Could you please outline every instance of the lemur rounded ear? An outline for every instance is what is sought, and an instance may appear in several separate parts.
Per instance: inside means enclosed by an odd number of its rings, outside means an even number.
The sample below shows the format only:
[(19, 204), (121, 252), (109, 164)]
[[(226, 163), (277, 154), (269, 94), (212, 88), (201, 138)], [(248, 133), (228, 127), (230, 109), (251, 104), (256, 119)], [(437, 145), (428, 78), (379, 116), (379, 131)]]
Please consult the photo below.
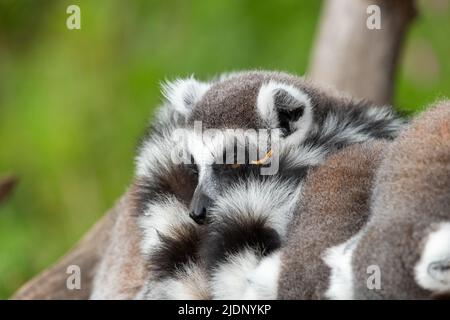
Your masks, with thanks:
[(162, 84), (162, 94), (166, 99), (176, 110), (184, 115), (188, 115), (194, 106), (203, 96), (209, 88), (211, 84), (198, 81), (192, 77), (184, 79), (177, 79), (174, 81), (167, 81)]
[(420, 261), (418, 263), (415, 268), (415, 276), (418, 284), (425, 289), (438, 293), (450, 291), (450, 222), (441, 223), (435, 231), (431, 232), (426, 240)]
[(288, 84), (272, 81), (262, 85), (259, 91), (257, 102), (257, 108), (259, 113), (263, 120), (267, 122), (271, 128), (277, 127), (282, 129), (285, 136), (289, 135), (299, 130), (304, 134), (308, 131), (312, 123), (311, 101), (307, 94), (295, 87)]

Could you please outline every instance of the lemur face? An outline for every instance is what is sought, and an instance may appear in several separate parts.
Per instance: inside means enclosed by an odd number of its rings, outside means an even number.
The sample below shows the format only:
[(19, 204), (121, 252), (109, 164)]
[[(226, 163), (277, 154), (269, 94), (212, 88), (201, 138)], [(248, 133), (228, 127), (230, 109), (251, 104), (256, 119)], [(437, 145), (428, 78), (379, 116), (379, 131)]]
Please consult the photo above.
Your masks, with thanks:
[[(303, 181), (310, 167), (320, 165), (329, 154), (349, 145), (375, 139), (393, 139), (404, 125), (388, 107), (379, 107), (349, 98), (315, 86), (300, 78), (282, 73), (257, 71), (234, 74), (210, 83), (202, 83), (191, 78), (168, 83), (164, 88), (165, 102), (152, 123), (151, 130), (143, 139), (136, 161), (136, 175), (131, 194), (133, 211), (139, 218), (139, 226), (142, 231), (141, 251), (148, 261), (152, 277), (163, 281), (160, 287), (165, 293), (173, 291), (174, 279), (192, 280), (189, 270), (214, 270), (220, 265), (225, 277), (214, 277), (217, 289), (222, 287), (221, 283), (230, 283), (229, 267), (236, 271), (236, 262), (249, 270), (257, 266), (260, 258), (275, 252), (286, 238), (287, 228), (302, 196)], [(246, 272), (239, 272), (233, 283), (247, 283)], [(153, 297), (151, 282), (143, 296)], [(206, 229), (194, 223), (211, 222)], [(192, 281), (183, 284), (190, 290)], [(217, 296), (230, 297), (226, 292)]]
[[(139, 188), (142, 195), (139, 200), (141, 212), (145, 211), (146, 202), (152, 190), (158, 194), (163, 190), (173, 194), (191, 208), (191, 216), (198, 222), (204, 222), (209, 208), (230, 187), (249, 178), (288, 180), (294, 185), (298, 185), (304, 177), (308, 167), (319, 164), (327, 154), (348, 145), (374, 139), (390, 139), (396, 136), (403, 124), (388, 107), (379, 107), (320, 89), (300, 78), (288, 74), (273, 72), (253, 71), (228, 75), (210, 83), (204, 83), (191, 78), (167, 83), (162, 89), (167, 101), (153, 124), (152, 135), (146, 136), (137, 159), (137, 179), (151, 185)], [(177, 181), (196, 181), (194, 188), (191, 183), (182, 183)]]
[(186, 116), (186, 124), (178, 135), (184, 138), (185, 151), (194, 165), (190, 166), (194, 174), (198, 176), (198, 183), (190, 205), (191, 217), (200, 224), (205, 221), (208, 209), (217, 197), (234, 184), (250, 177), (264, 179), (277, 173), (279, 144), (300, 143), (305, 137), (312, 125), (312, 103), (309, 97), (298, 85), (299, 79), (285, 74), (262, 72), (248, 72), (250, 73), (235, 74), (211, 84), (199, 82), (191, 78), (186, 80), (178, 80), (165, 86), (165, 95), (169, 102), (181, 113)]

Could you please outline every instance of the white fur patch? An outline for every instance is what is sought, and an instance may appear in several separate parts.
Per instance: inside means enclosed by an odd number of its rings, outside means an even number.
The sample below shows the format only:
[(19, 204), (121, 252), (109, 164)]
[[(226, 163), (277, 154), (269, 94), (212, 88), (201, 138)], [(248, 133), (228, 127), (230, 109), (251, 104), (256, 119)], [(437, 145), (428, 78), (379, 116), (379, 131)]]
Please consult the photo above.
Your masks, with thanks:
[(329, 286), (325, 294), (326, 298), (334, 300), (349, 300), (354, 299), (354, 295), (353, 284), (354, 280), (352, 262), (353, 253), (357, 245), (359, 235), (358, 235), (339, 245), (330, 248), (325, 251), (323, 256), (323, 260), (330, 269), (330, 281)]
[(184, 115), (186, 115), (191, 111), (193, 106), (199, 101), (210, 87), (210, 84), (197, 81), (197, 80), (192, 77), (185, 79), (177, 79), (172, 82), (167, 82), (162, 85), (162, 92), (164, 96), (177, 111)]
[(250, 248), (228, 257), (227, 262), (220, 264), (213, 272), (211, 284), (213, 298), (221, 300), (226, 299), (231, 299), (233, 300), (242, 299), (248, 284), (247, 280), (258, 265), (259, 261), (259, 257)]
[(223, 143), (222, 139), (220, 137), (212, 138), (206, 142), (203, 140), (202, 131), (198, 132), (194, 128), (194, 131), (186, 131), (186, 147), (194, 158), (195, 163), (199, 166), (204, 166), (214, 164), (216, 156), (215, 150), (222, 149)]
[(248, 286), (243, 296), (243, 299), (250, 300), (273, 300), (277, 298), (278, 292), (278, 284), (281, 262), (280, 252), (278, 251), (262, 259), (257, 267), (249, 276), (247, 280)]
[[(415, 278), (418, 284), (425, 289), (430, 290), (436, 293), (442, 293), (450, 290), (450, 222), (440, 223), (437, 229), (429, 234), (419, 262), (415, 267)], [(435, 268), (440, 266), (441, 268)], [(447, 268), (442, 268), (444, 266)]]
[(311, 127), (313, 121), (312, 106), (310, 98), (305, 93), (291, 85), (274, 81), (270, 81), (261, 86), (257, 99), (257, 109), (260, 115), (268, 124), (272, 128), (278, 127), (278, 116), (275, 107), (274, 95), (276, 94), (277, 90), (284, 90), (295, 99), (304, 106), (304, 111), (302, 116), (294, 124), (295, 132), (290, 135), (287, 139), (295, 141), (302, 141)]
[(178, 270), (173, 278), (166, 279), (161, 281), (154, 281), (150, 278), (135, 298), (137, 300), (153, 300), (157, 299), (184, 300), (197, 300), (210, 298), (209, 287), (207, 279), (207, 273), (197, 265), (193, 263), (190, 263), (183, 266), (182, 269)]
[(153, 138), (145, 142), (142, 146), (138, 155), (135, 160), (136, 164), (136, 177), (151, 177), (155, 174), (157, 174), (169, 169), (172, 164), (171, 153), (175, 146), (171, 137), (159, 136), (154, 136)]
[(188, 210), (185, 205), (180, 202), (174, 197), (167, 197), (165, 200), (157, 203), (150, 203), (147, 208), (143, 216), (139, 217), (138, 223), (143, 232), (143, 237), (141, 241), (141, 250), (143, 254), (150, 254), (160, 243), (160, 235), (170, 235), (172, 229), (178, 227), (189, 224), (194, 224), (193, 220), (189, 217)]

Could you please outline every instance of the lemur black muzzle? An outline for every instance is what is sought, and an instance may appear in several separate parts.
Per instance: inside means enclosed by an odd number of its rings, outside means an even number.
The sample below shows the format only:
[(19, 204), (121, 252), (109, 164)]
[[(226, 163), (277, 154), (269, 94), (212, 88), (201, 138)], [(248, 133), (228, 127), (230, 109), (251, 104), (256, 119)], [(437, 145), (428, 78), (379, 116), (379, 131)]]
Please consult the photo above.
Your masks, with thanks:
[(190, 213), (190, 217), (198, 224), (204, 224), (206, 220), (208, 210), (211, 204), (211, 200), (209, 197), (202, 193), (195, 192), (191, 203)]

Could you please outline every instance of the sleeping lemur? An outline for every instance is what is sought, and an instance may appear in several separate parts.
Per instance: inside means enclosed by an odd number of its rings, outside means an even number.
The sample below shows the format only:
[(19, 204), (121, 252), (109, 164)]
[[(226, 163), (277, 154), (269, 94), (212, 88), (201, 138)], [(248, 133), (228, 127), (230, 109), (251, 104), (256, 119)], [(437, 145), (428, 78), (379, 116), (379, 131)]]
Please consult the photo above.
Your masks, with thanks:
[(149, 134), (144, 137), (137, 160), (136, 176), (133, 188), (135, 211), (142, 233), (141, 250), (147, 261), (150, 277), (136, 298), (140, 299), (189, 298), (243, 298), (253, 296), (245, 288), (247, 281), (256, 282), (261, 258), (275, 257), (286, 236), (286, 230), (301, 197), (303, 181), (310, 167), (320, 164), (326, 156), (348, 145), (380, 139), (393, 139), (404, 125), (388, 107), (379, 107), (320, 89), (301, 78), (278, 72), (252, 71), (230, 74), (210, 83), (203, 83), (191, 78), (170, 83), (163, 88), (166, 102), (157, 115)]
[[(309, 172), (304, 183), (301, 202), (289, 228), (286, 242), (278, 254), (264, 258), (250, 277), (250, 281), (246, 287), (247, 297), (255, 298), (302, 299), (450, 299), (450, 102), (445, 102), (421, 115), (392, 143), (372, 141), (347, 147), (328, 157), (320, 165)], [(377, 276), (378, 286), (373, 285)]]
[[(343, 269), (351, 280), (346, 287), (336, 290), (337, 297), (344, 296), (357, 299), (450, 299), (450, 101), (441, 103), (417, 117), (411, 124), (392, 144), (383, 160), (376, 179), (372, 202), (372, 215), (367, 225), (349, 247), (346, 255), (350, 258), (342, 264), (338, 263), (334, 265), (335, 269)], [(367, 267), (373, 265), (379, 268), (381, 277), (380, 286), (377, 291), (367, 287)], [(339, 255), (339, 250), (335, 250), (335, 254)]]
[[(336, 284), (329, 291), (329, 283), (339, 275), (339, 270), (331, 270), (327, 263), (330, 258), (323, 259), (329, 249), (355, 236), (367, 222), (370, 214), (370, 199), (374, 177), (381, 161), (383, 153), (388, 146), (388, 142), (371, 141), (345, 148), (328, 157), (321, 165), (311, 170), (305, 180), (304, 184), (302, 200), (297, 209), (297, 213), (289, 226), (287, 240), (278, 257), (271, 259), (272, 268), (277, 270), (272, 282), (258, 287), (271, 288), (272, 298), (301, 300), (310, 299), (333, 299), (335, 290), (340, 287)], [(256, 286), (251, 291), (255, 292), (254, 296), (259, 298), (261, 290)], [(340, 280), (344, 286), (347, 280), (342, 276)]]

